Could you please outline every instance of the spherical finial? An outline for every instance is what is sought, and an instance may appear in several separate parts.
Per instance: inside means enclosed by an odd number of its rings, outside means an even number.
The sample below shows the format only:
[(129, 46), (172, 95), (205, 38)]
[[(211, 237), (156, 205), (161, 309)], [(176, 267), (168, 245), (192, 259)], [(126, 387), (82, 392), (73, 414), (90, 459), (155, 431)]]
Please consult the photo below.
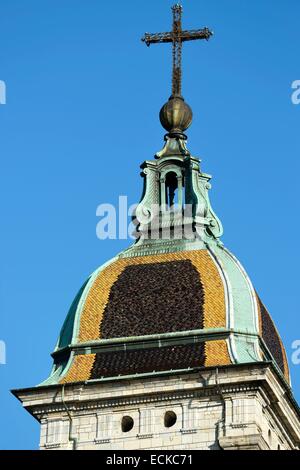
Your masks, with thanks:
[(171, 96), (169, 100), (162, 108), (160, 112), (160, 121), (163, 127), (168, 131), (170, 136), (176, 136), (180, 137), (184, 136), (184, 131), (191, 125), (192, 121), (193, 114), (191, 109), (189, 105), (185, 103), (184, 99), (180, 96)]

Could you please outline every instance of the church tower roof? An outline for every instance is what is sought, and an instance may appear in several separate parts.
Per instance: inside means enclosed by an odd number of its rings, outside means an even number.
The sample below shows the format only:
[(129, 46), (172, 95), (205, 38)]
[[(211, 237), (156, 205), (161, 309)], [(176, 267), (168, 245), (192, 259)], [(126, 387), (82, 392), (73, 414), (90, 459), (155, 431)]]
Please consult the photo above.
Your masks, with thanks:
[(189, 40), (209, 39), (212, 34), (209, 29), (187, 31), (182, 29), (181, 22), (182, 7), (176, 4), (173, 8), (173, 30), (169, 33), (146, 34), (143, 40), (148, 45), (156, 43), (173, 43), (173, 66), (172, 95), (160, 112), (160, 122), (167, 132), (163, 149), (157, 153), (154, 159), (145, 161), (141, 166), (144, 185), (142, 196), (134, 217), (137, 238), (135, 243), (99, 268), (86, 280), (73, 302), (61, 331), (53, 356), (54, 364), (51, 375), (42, 385), (76, 382), (96, 381), (146, 375), (172, 373), (206, 367), (272, 361), (279, 374), (289, 383), (289, 373), (286, 355), (281, 339), (268, 311), (257, 294), (246, 272), (237, 259), (222, 243), (223, 228), (221, 222), (212, 209), (209, 198), (211, 176), (202, 172), (200, 160), (189, 152), (184, 133), (192, 121), (192, 111), (181, 95), (181, 56), (183, 43)]

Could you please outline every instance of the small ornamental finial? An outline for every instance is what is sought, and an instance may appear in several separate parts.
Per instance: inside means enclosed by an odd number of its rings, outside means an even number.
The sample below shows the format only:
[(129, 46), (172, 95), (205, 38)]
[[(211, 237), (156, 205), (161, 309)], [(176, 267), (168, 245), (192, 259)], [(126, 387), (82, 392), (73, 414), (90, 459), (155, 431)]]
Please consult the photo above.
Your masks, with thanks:
[(172, 6), (172, 11), (175, 12), (173, 11), (183, 12), (183, 6), (179, 3), (176, 4)]
[(167, 130), (170, 137), (178, 137), (186, 139), (184, 132), (191, 125), (193, 116), (192, 110), (188, 104), (184, 101), (183, 97), (179, 96), (171, 96), (167, 103), (166, 102), (160, 111), (160, 121), (165, 130)]
[(183, 133), (190, 125), (192, 121), (192, 110), (184, 101), (182, 97), (182, 43), (188, 41), (202, 39), (208, 40), (213, 34), (207, 27), (199, 30), (182, 30), (182, 14), (183, 8), (181, 4), (177, 3), (172, 7), (173, 17), (173, 28), (171, 32), (150, 34), (146, 33), (142, 40), (148, 46), (157, 43), (173, 43), (173, 62), (172, 85), (172, 94), (168, 103), (165, 104), (160, 113), (160, 118), (162, 126), (169, 131), (169, 135), (173, 136), (185, 137)]

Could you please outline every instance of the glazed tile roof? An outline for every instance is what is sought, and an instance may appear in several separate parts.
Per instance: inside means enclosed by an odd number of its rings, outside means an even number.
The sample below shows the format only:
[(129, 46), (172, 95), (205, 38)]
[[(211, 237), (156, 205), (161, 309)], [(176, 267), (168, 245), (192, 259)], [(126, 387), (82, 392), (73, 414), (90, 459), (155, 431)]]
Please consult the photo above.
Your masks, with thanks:
[[(265, 360), (271, 354), (284, 376), (289, 380), (287, 360), (282, 342), (266, 309), (256, 294), (246, 274), (232, 255), (226, 250), (217, 248), (214, 252), (208, 249), (184, 251), (145, 256), (119, 257), (95, 272), (83, 287), (72, 305), (69, 316), (61, 333), (61, 340), (55, 353), (55, 371), (61, 367), (60, 382), (64, 383), (200, 367), (219, 366), (237, 363)], [(184, 342), (179, 335), (186, 332), (198, 333)], [(69, 347), (64, 347), (67, 338), (71, 338)], [(109, 344), (108, 350), (103, 348), (107, 340)], [(161, 339), (169, 337), (167, 342)]]
[(79, 334), (79, 341), (84, 341), (124, 336), (132, 336), (213, 327), (220, 327), (225, 326), (225, 299), (224, 288), (218, 271), (210, 255), (206, 250), (154, 256), (127, 258), (122, 258), (111, 264), (98, 274), (89, 291), (81, 314)]
[(224, 340), (219, 340), (194, 344), (134, 350), (126, 352), (127, 351), (110, 352), (75, 356), (72, 366), (66, 376), (62, 379), (62, 383), (81, 381), (111, 377), (131, 375), (142, 373), (147, 373), (194, 368), (215, 365), (226, 365), (231, 364), (227, 346)]

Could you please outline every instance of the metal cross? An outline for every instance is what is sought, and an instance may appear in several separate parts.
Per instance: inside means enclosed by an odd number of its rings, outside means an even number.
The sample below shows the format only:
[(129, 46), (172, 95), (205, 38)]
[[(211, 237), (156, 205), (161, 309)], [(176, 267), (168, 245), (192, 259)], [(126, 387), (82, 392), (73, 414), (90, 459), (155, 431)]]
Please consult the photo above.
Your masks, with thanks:
[(182, 30), (182, 15), (183, 9), (180, 4), (177, 4), (172, 7), (173, 15), (173, 28), (172, 32), (149, 34), (151, 33), (146, 33), (142, 40), (148, 46), (155, 43), (173, 43), (173, 63), (172, 86), (172, 96), (181, 96), (182, 72), (182, 42), (201, 39), (208, 40), (213, 34), (207, 27), (199, 30)]

